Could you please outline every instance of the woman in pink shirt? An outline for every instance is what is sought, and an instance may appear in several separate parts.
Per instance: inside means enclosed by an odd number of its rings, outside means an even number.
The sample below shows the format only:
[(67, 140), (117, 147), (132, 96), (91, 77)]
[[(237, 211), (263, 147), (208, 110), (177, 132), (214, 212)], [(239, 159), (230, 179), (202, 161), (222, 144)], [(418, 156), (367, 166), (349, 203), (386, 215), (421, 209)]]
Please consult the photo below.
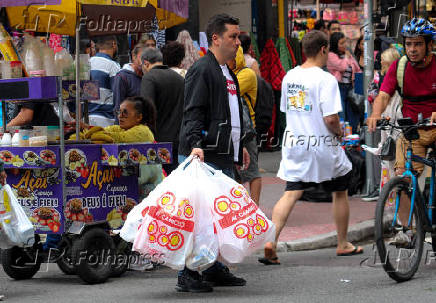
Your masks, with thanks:
[(353, 129), (353, 133), (357, 131), (360, 113), (353, 112), (351, 105), (346, 99), (349, 91), (353, 89), (354, 78), (354, 74), (361, 71), (358, 64), (351, 54), (346, 48), (346, 38), (342, 32), (334, 32), (330, 38), (330, 50), (328, 58), (327, 67), (328, 71), (338, 80), (341, 97), (343, 112), (339, 114), (343, 120), (349, 122)]

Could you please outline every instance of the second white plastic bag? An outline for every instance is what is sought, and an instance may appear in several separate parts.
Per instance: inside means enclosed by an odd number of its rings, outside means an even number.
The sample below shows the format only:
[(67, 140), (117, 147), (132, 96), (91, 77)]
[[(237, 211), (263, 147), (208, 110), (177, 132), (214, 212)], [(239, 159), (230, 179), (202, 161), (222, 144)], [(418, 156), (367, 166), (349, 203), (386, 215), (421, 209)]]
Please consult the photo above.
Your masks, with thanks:
[(33, 225), (25, 213), (22, 207), (19, 203), (12, 190), (9, 185), (5, 184), (0, 191), (0, 199), (4, 210), (0, 213), (0, 222), (3, 234), (9, 241), (8, 245), (13, 244), (19, 246), (30, 246), (34, 244), (34, 230)]

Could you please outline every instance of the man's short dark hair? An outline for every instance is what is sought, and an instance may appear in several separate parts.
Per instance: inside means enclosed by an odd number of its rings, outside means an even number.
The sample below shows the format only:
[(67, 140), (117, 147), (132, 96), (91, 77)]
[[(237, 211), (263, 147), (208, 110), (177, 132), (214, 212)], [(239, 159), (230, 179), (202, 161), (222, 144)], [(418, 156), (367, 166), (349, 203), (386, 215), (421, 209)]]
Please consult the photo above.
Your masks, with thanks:
[(140, 41), (139, 43), (137, 43), (134, 47), (131, 52), (132, 56), (137, 56), (140, 52), (141, 54), (142, 50), (146, 48), (145, 44), (141, 43)]
[(315, 30), (322, 30), (326, 28), (324, 20), (320, 19), (321, 20), (316, 21), (314, 27)]
[(239, 37), (240, 42), (241, 40), (241, 45), (244, 54), (248, 53), (249, 50), (251, 45), (251, 37), (246, 33), (241, 33)]
[(239, 25), (239, 19), (234, 17), (227, 14), (217, 14), (210, 18), (208, 22), (206, 32), (208, 44), (210, 47), (212, 44), (212, 37), (215, 33), (216, 34), (221, 36), (223, 33), (227, 31), (226, 24), (235, 25)]
[(185, 49), (184, 45), (176, 41), (171, 41), (162, 47), (161, 49), (163, 57), (163, 64), (167, 65), (169, 67), (179, 67), (185, 56)]
[(163, 58), (162, 54), (160, 50), (155, 48), (145, 48), (142, 53), (141, 58), (141, 62), (144, 63), (144, 61), (147, 61), (153, 64), (157, 62), (163, 62)]
[(331, 20), (331, 22), (330, 20), (327, 26), (327, 29), (330, 30), (330, 29), (333, 24), (340, 24), (339, 21), (335, 20)]
[(309, 58), (313, 58), (317, 56), (317, 55), (320, 51), (322, 47), (327, 47), (328, 45), (328, 39), (327, 35), (323, 32), (318, 30), (313, 30), (305, 35), (302, 40), (302, 46), (304, 54)]
[(104, 36), (100, 36), (94, 39), (97, 51), (102, 50), (107, 50), (112, 48), (113, 42), (117, 43), (117, 38), (113, 35), (108, 35)]

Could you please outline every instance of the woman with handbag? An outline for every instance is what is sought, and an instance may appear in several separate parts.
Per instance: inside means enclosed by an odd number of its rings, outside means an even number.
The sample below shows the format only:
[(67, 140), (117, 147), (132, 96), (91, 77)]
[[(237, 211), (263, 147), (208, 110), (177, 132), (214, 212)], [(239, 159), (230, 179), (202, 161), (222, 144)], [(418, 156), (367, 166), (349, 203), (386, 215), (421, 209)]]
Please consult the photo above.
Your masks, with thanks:
[(342, 119), (349, 122), (353, 129), (353, 133), (356, 132), (359, 122), (359, 114), (354, 112), (352, 108), (352, 104), (347, 99), (348, 93), (353, 90), (354, 77), (355, 73), (360, 72), (361, 70), (358, 64), (351, 54), (346, 48), (346, 36), (341, 32), (334, 32), (330, 38), (330, 47), (327, 64), (328, 71), (337, 79), (339, 86), (342, 104), (342, 113), (338, 113)]

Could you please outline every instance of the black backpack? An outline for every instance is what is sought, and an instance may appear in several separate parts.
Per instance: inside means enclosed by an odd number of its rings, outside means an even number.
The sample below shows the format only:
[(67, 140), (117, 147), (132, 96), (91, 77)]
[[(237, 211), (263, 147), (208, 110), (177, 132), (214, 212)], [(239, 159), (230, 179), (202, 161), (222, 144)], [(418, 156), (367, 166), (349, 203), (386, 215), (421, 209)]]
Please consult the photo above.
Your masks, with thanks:
[(254, 109), (255, 113), (255, 117), (256, 131), (258, 135), (266, 134), (271, 125), (272, 121), (272, 117), (274, 102), (274, 96), (273, 91), (271, 85), (267, 82), (261, 77), (257, 76), (258, 89), (257, 94), (256, 104)]

